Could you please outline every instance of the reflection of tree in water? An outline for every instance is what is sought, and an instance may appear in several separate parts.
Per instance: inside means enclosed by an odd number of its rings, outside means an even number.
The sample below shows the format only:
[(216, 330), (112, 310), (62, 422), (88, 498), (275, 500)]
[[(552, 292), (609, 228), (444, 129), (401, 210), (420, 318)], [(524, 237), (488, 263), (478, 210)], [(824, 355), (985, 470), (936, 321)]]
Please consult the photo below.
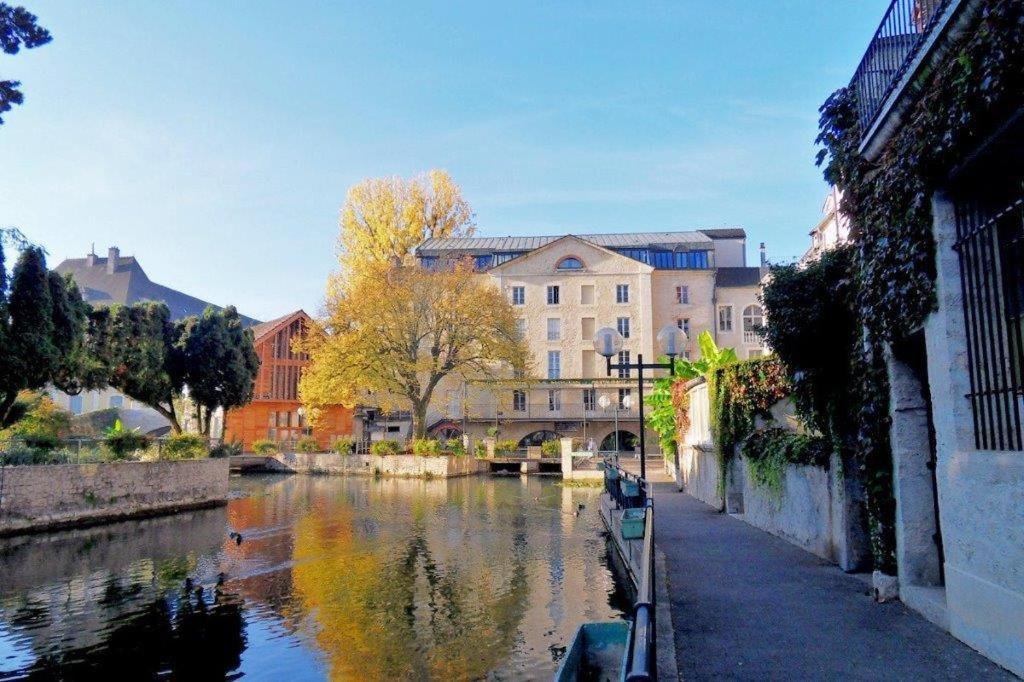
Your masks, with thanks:
[(372, 545), (359, 540), (350, 508), (332, 509), (330, 524), (321, 517), (306, 517), (297, 527), (294, 587), (319, 626), (317, 642), (330, 660), (333, 679), (478, 679), (505, 661), (516, 643), (517, 630), (527, 607), (526, 542), (525, 521), (520, 514), (513, 519), (509, 545), (471, 553), (458, 541), (449, 540), (446, 528), (432, 530), (418, 517), (401, 537), (379, 539)]
[(161, 597), (148, 602), (141, 608), (120, 618), (102, 641), (93, 646), (66, 650), (41, 657), (26, 671), (30, 680), (163, 679), (190, 680), (220, 679), (240, 665), (242, 652), (245, 648), (244, 625), (240, 600), (216, 590), (210, 602), (197, 594), (183, 595), (179, 598)]

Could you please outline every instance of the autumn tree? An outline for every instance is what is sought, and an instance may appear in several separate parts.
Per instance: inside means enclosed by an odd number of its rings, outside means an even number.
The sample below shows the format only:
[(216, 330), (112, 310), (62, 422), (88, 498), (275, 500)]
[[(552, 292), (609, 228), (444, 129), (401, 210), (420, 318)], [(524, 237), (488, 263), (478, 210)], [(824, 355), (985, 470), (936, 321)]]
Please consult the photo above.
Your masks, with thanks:
[(329, 294), (323, 326), (312, 330), (303, 344), (312, 361), (301, 377), (300, 396), (316, 416), (317, 408), (333, 404), (355, 405), (369, 391), (377, 404), (386, 410), (401, 406), (411, 409), (415, 436), (424, 437), (427, 426), (426, 416), (436, 389), (447, 376), (464, 380), (508, 377), (525, 373), (528, 351), (517, 333), (515, 312), (500, 291), (473, 271), (470, 263), (457, 263), (448, 268), (428, 271), (418, 265), (379, 264), (362, 268), (358, 276)]
[(393, 177), (367, 179), (350, 188), (341, 214), (340, 259), (343, 277), (352, 276), (371, 266), (390, 263), (411, 264), (414, 248), (428, 238), (462, 237), (471, 236), (475, 228), (473, 211), (462, 195), (460, 189), (447, 172), (435, 169), (424, 175), (408, 179)]
[[(17, 54), (23, 46), (28, 49), (43, 45), (51, 41), (52, 37), (46, 29), (38, 25), (37, 18), (23, 7), (13, 7), (0, 1), (0, 48), (7, 54)], [(20, 105), (25, 100), (18, 81), (0, 79), (0, 125), (4, 123), (2, 115), (11, 109), (13, 105)]]

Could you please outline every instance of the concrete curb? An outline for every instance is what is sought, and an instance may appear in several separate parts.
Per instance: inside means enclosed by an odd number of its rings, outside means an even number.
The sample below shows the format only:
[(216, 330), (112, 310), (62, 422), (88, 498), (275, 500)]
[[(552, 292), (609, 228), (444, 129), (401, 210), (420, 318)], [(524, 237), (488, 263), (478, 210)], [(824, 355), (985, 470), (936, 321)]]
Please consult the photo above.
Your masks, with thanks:
[(657, 604), (656, 609), (657, 667), (659, 680), (681, 680), (678, 670), (672, 616), (666, 559), (665, 554), (655, 545), (655, 587)]

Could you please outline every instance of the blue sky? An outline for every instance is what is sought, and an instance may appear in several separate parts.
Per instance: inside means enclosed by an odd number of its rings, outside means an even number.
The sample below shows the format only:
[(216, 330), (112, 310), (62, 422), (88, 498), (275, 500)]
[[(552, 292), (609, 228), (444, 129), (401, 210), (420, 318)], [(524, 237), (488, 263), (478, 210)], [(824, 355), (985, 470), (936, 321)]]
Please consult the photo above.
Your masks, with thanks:
[(48, 249), (52, 262), (112, 245), (138, 257), (152, 279), (217, 303), (234, 303), (246, 314), (266, 319), (301, 307), (318, 310), (327, 273), (334, 267), (338, 212), (348, 186), (369, 175), (410, 175), (436, 166), (451, 172), (476, 210), (480, 234), (491, 235), (745, 227), (752, 259), (761, 240), (777, 262), (801, 255), (827, 190), (813, 161), (818, 106), (832, 90), (848, 81), (887, 4), (885, 0), (684, 0), (666, 3), (581, 3), (213, 2), (21, 0), (55, 36), (52, 44), (11, 57), (0, 54), (0, 75), (22, 80), (27, 102), (8, 114), (0, 131), (0, 224), (17, 226)]

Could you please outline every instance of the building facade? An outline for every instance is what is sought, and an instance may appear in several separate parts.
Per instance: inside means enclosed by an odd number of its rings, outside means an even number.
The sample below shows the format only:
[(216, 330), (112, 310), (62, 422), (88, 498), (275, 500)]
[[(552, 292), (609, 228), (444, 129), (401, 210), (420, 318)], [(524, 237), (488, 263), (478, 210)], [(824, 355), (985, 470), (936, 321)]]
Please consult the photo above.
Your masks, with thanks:
[(305, 334), (312, 319), (304, 311), (299, 310), (287, 315), (253, 326), (254, 347), (260, 360), (260, 369), (255, 383), (254, 398), (248, 405), (228, 411), (225, 417), (225, 440), (241, 442), (245, 450), (250, 450), (256, 440), (271, 440), (280, 443), (286, 448), (292, 447), (300, 438), (314, 436), (320, 449), (327, 449), (340, 436), (351, 436), (353, 432), (353, 411), (340, 405), (326, 408), (313, 427), (299, 399), (298, 384), (303, 368), (309, 364), (308, 354), (295, 351), (292, 343)]
[[(703, 331), (710, 331), (720, 346), (735, 347), (740, 357), (756, 357), (764, 351), (759, 337), (754, 331), (763, 318), (758, 301), (762, 268), (746, 266), (745, 232), (737, 229), (682, 232), (429, 240), (419, 247), (416, 254), (423, 265), (432, 268), (445, 259), (472, 257), (481, 275), (503, 291), (519, 316), (520, 333), (529, 345), (533, 370), (527, 379), (516, 383), (458, 385), (450, 383), (431, 421), (434, 432), (466, 432), (477, 439), (496, 427), (502, 439), (514, 439), (523, 447), (556, 437), (575, 437), (602, 450), (633, 450), (639, 434), (637, 377), (620, 370), (608, 377), (605, 359), (595, 351), (591, 338), (600, 327), (617, 328), (625, 340), (620, 362), (655, 361), (658, 357), (656, 334), (664, 325), (676, 325), (689, 335), (687, 357), (697, 358), (696, 337)], [(647, 432), (648, 451), (657, 452), (657, 437)]]
[[(1024, 154), (1024, 101), (1018, 85), (979, 106), (992, 113), (982, 129), (960, 130), (969, 147), (941, 169), (930, 169), (931, 176), (946, 175), (931, 198), (936, 306), (919, 331), (888, 350), (899, 591), (904, 602), (990, 658), (1024, 676), (1024, 401)], [(869, 164), (882, 160), (895, 136), (913, 121), (936, 80), (927, 74), (942, 74), (965, 40), (999, 40), (984, 18), (996, 3), (980, 0), (894, 0), (852, 81), (862, 131), (859, 152)], [(898, 22), (891, 17), (911, 8), (914, 23)], [(1002, 10), (1020, 11), (1013, 3), (1002, 3)]]

